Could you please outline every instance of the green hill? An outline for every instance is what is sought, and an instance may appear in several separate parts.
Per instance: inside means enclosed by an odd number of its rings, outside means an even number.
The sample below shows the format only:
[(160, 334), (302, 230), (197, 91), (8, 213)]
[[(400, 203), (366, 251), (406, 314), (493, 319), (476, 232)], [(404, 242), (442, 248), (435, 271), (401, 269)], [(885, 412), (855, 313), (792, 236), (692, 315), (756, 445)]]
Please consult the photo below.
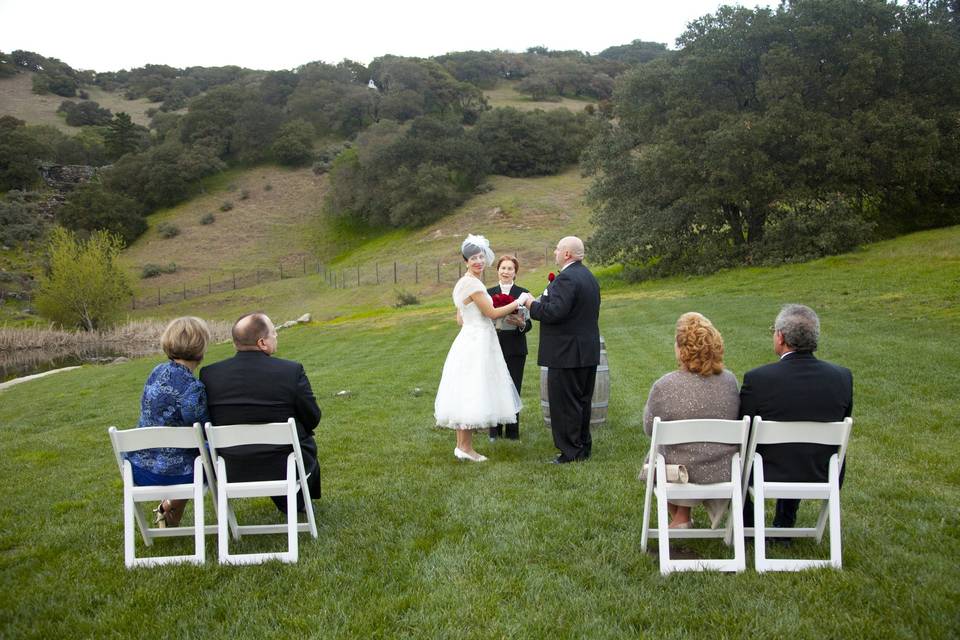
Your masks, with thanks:
[[(107, 425), (135, 425), (142, 384), (158, 357), (112, 366), (91, 366), (14, 387), (1, 393), (0, 483), (5, 487), (0, 530), (0, 619), (5, 637), (136, 635), (188, 604), (193, 612), (174, 623), (180, 636), (262, 637), (265, 633), (357, 637), (687, 637), (708, 628), (719, 637), (953, 637), (960, 634), (956, 603), (960, 479), (956, 463), (960, 447), (952, 428), (960, 419), (960, 357), (953, 345), (960, 329), (960, 227), (903, 237), (804, 265), (733, 270), (703, 278), (678, 278), (629, 286), (603, 276), (602, 331), (607, 341), (612, 382), (608, 424), (596, 430), (591, 462), (559, 468), (542, 464), (554, 450), (539, 416), (536, 359), (528, 360), (520, 443), (478, 444), (491, 461), (480, 466), (455, 463), (452, 434), (432, 428), (432, 402), (444, 357), (457, 330), (450, 302), (438, 294), (431, 304), (399, 310), (369, 310), (364, 315), (282, 331), (279, 355), (303, 361), (324, 412), (317, 440), (323, 472), (323, 497), (317, 504), (320, 540), (301, 539), (299, 564), (228, 568), (216, 564), (216, 541), (207, 537), (207, 566), (127, 571), (123, 568), (120, 480), (107, 438)], [(855, 422), (843, 495), (843, 570), (782, 574), (689, 574), (660, 578), (656, 555), (639, 552), (642, 487), (635, 479), (648, 443), (639, 422), (651, 381), (675, 366), (671, 343), (674, 321), (682, 311), (701, 310), (724, 332), (728, 367), (737, 374), (773, 359), (768, 328), (781, 302), (809, 303), (822, 315), (821, 357), (847, 365), (855, 373)], [(246, 303), (283, 318), (284, 309), (307, 304), (348, 304), (319, 292), (322, 282), (302, 277), (247, 291)], [(267, 522), (276, 514), (265, 500), (242, 510), (247, 520)], [(825, 554), (827, 548), (806, 540), (772, 554)], [(691, 541), (682, 545), (690, 555), (718, 553), (718, 541)], [(242, 539), (238, 551), (266, 550), (279, 541), (258, 536)], [(163, 540), (159, 553), (186, 553), (190, 540)], [(416, 243), (405, 237), (382, 248), (385, 253), (408, 252)], [(243, 302), (234, 298), (232, 309), (190, 308), (202, 315), (232, 314)], [(228, 357), (229, 345), (216, 345), (207, 361)], [(800, 518), (814, 518), (813, 505), (804, 505)], [(533, 274), (520, 279), (535, 289)]]
[[(22, 72), (12, 77), (0, 79), (0, 115), (10, 115), (24, 121), (29, 125), (47, 125), (56, 127), (71, 135), (76, 134), (81, 128), (67, 125), (63, 117), (57, 113), (57, 109), (66, 98), (52, 94), (40, 95), (32, 92), (33, 72)], [(160, 106), (144, 99), (128, 100), (122, 95), (105, 91), (98, 87), (84, 85), (83, 90), (88, 93), (88, 99), (99, 103), (101, 107), (110, 109), (112, 113), (127, 112), (135, 123), (145, 126), (149, 124), (149, 118), (146, 114), (146, 110)], [(74, 96), (73, 101), (78, 102), (83, 99)]]
[[(392, 306), (400, 289), (424, 299), (445, 297), (462, 264), (458, 246), (467, 233), (486, 234), (497, 253), (520, 253), (522, 282), (545, 281), (546, 272), (554, 268), (552, 249), (559, 237), (574, 234), (586, 237), (590, 234), (589, 211), (582, 201), (587, 182), (575, 167), (557, 176), (521, 179), (491, 176), (492, 191), (475, 196), (438, 222), (416, 230), (381, 231), (355, 228), (331, 219), (321, 210), (327, 177), (317, 177), (310, 171), (264, 167), (227, 173), (209, 184), (207, 193), (178, 207), (149, 216), (150, 230), (123, 253), (142, 299), (153, 299), (159, 288), (165, 299), (186, 287), (200, 296), (168, 304), (137, 309), (132, 315), (169, 317), (189, 311), (229, 319), (251, 305), (275, 307), (285, 315), (299, 316), (308, 311), (320, 319)], [(270, 283), (205, 295), (209, 283), (230, 282), (235, 274), (243, 284), (252, 284), (255, 272)], [(149, 279), (138, 278), (144, 264), (177, 264), (176, 272)], [(316, 273), (318, 264), (344, 278), (347, 289), (331, 287), (324, 276)], [(170, 239), (161, 238), (157, 228), (164, 223), (176, 225), (182, 233)], [(294, 278), (278, 282), (280, 263)], [(202, 225), (199, 218), (212, 211), (216, 219), (212, 224)], [(234, 208), (222, 213), (217, 208), (228, 199)], [(393, 281), (393, 265), (397, 262), (397, 285)], [(381, 285), (375, 285), (378, 267)], [(356, 286), (358, 266), (361, 286)]]

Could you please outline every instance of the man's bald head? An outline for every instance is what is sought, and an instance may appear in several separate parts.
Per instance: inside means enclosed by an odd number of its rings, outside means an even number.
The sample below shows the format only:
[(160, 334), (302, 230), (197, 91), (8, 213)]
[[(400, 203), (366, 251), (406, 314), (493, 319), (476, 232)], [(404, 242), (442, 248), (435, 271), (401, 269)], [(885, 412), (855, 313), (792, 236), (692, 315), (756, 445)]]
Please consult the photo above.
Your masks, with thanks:
[(555, 252), (556, 262), (561, 268), (570, 262), (583, 260), (585, 252), (583, 242), (578, 237), (572, 236), (568, 236), (561, 239), (558, 243)]
[(260, 340), (267, 341), (276, 336), (275, 330), (272, 322), (268, 316), (260, 311), (243, 315), (236, 321), (232, 329), (232, 337), (235, 348), (239, 351), (260, 350)]

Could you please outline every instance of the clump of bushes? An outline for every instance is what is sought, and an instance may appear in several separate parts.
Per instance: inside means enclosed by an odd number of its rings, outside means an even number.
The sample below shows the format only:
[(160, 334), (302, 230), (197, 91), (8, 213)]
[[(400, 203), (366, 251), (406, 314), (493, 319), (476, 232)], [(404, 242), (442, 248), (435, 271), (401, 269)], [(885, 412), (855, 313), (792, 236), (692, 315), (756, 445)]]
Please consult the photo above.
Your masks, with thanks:
[(420, 304), (419, 298), (414, 294), (404, 290), (396, 291), (396, 301), (393, 306), (396, 308), (400, 308), (404, 306), (415, 305)]
[(246, 200), (250, 197), (250, 193), (248, 189), (243, 189), (240, 194), (240, 200)]
[(148, 263), (143, 266), (141, 274), (141, 279), (146, 279), (156, 277), (163, 274), (175, 273), (178, 268), (176, 263), (172, 262), (167, 265), (161, 265), (152, 263)]
[(212, 224), (215, 220), (215, 215), (212, 213), (208, 213), (200, 218), (200, 225), (207, 225)]
[(157, 231), (161, 238), (169, 239), (179, 235), (180, 231), (179, 227), (171, 223), (165, 222), (158, 225)]
[(268, 183), (264, 186), (264, 191), (271, 191), (273, 188), (272, 184)]
[(221, 204), (220, 209), (221, 212), (227, 212), (233, 209), (234, 207), (232, 201), (226, 201)]

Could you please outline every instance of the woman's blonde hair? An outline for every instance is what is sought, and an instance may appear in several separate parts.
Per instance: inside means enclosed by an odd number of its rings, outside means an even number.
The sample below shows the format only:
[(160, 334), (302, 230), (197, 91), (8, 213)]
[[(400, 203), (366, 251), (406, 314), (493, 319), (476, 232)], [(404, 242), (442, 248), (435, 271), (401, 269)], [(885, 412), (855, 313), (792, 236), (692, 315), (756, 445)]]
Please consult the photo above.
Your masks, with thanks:
[(168, 358), (199, 362), (203, 358), (206, 348), (211, 336), (209, 329), (205, 321), (197, 317), (181, 317), (173, 320), (168, 324), (163, 333), (160, 340), (161, 346)]
[(689, 312), (682, 315), (677, 321), (675, 338), (678, 349), (678, 363), (681, 368), (696, 374), (705, 376), (720, 374), (723, 370), (724, 343), (721, 334), (707, 318), (701, 314), (694, 312)]

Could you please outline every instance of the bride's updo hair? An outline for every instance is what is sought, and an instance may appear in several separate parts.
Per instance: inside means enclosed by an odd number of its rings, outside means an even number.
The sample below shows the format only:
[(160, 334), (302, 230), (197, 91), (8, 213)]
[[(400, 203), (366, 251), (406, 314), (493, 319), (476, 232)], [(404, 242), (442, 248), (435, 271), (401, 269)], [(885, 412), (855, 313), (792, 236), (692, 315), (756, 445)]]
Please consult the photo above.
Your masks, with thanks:
[(461, 245), (461, 255), (466, 262), (470, 257), (480, 253), (484, 254), (486, 266), (490, 266), (494, 263), (495, 256), (490, 247), (489, 241), (483, 235), (477, 235), (469, 234)]

